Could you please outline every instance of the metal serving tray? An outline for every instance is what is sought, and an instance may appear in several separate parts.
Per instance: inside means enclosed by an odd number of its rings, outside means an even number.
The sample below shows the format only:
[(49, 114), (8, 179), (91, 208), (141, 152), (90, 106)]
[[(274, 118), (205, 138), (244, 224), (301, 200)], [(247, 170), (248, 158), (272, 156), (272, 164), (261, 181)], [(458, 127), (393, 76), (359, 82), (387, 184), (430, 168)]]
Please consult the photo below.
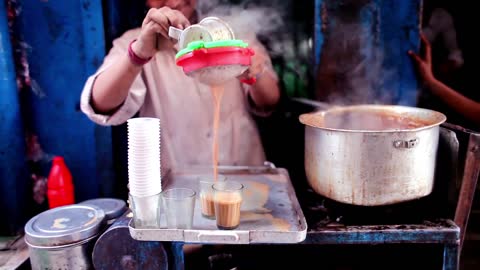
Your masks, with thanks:
[[(192, 229), (172, 229), (166, 228), (165, 216), (161, 214), (160, 229), (137, 229), (131, 220), (129, 224), (129, 230), (132, 238), (142, 241), (171, 241), (191, 243), (230, 244), (273, 243), (295, 243), (302, 242), (306, 237), (307, 227), (305, 218), (296, 196), (287, 171), (281, 168), (276, 168), (272, 165), (263, 167), (219, 167), (219, 173), (224, 174), (230, 180), (240, 181), (244, 186), (244, 200), (242, 204), (241, 222), (238, 228), (234, 230), (218, 230), (215, 221), (206, 218), (201, 215), (199, 196), (196, 196), (193, 225)], [(211, 173), (211, 168), (190, 168), (173, 170), (167, 175), (164, 181), (164, 189), (175, 187), (186, 187), (199, 192), (198, 176)]]

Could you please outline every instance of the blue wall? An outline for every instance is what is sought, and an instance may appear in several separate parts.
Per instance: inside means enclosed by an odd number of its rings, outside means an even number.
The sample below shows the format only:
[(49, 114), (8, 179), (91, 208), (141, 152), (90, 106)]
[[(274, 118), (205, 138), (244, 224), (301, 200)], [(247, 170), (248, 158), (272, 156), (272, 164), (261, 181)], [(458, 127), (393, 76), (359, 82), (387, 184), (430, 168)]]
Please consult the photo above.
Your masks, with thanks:
[[(17, 89), (11, 44), (8, 30), (5, 2), (0, 0), (0, 119), (3, 123), (0, 127), (0, 199), (2, 211), (9, 217), (0, 227), (0, 234), (10, 234), (22, 228), (26, 219), (46, 209), (46, 203), (36, 202), (32, 198), (34, 180), (29, 176), (47, 177), (51, 166), (52, 157), (56, 155), (63, 156), (72, 173), (75, 186), (76, 202), (99, 197), (122, 197), (117, 187), (124, 191), (126, 187), (126, 181), (119, 183), (117, 175), (114, 171), (112, 152), (112, 128), (95, 125), (80, 110), (80, 95), (87, 77), (95, 72), (103, 60), (105, 53), (111, 46), (111, 41), (125, 30), (141, 23), (143, 17), (144, 7), (143, 1), (83, 0), (51, 1), (26, 0), (17, 2), (20, 12), (13, 25), (16, 35), (26, 44), (28, 63), (31, 79), (31, 89)], [(24, 145), (27, 138), (39, 140), (34, 146), (40, 155), (32, 155), (32, 144)], [(122, 156), (125, 149), (117, 145), (116, 156)], [(116, 170), (122, 171), (120, 167), (126, 163), (118, 163)], [(101, 5), (106, 7), (105, 13)]]
[(12, 51), (8, 28), (5, 1), (0, 1), (0, 124), (0, 208), (2, 213), (9, 218), (9, 222), (0, 222), (0, 232), (3, 234), (15, 234), (16, 230), (21, 226), (25, 215), (18, 209), (24, 209), (26, 196), (27, 176), (26, 166), (24, 154), (25, 150), (23, 127), (21, 116)]
[[(80, 110), (80, 95), (86, 78), (96, 70), (103, 60), (105, 48), (101, 0), (50, 1), (24, 0), (22, 6), (20, 31), (29, 48), (28, 59), (34, 88), (29, 94), (25, 105), (29, 108), (25, 119), (29, 130), (38, 136), (39, 143), (45, 153), (42, 159), (49, 161), (54, 154), (63, 156), (72, 173), (76, 190), (76, 202), (101, 196), (112, 196), (113, 186), (111, 129), (94, 125)], [(47, 162), (47, 168), (52, 164)]]
[[(315, 0), (315, 17), (314, 50), (316, 71), (323, 65), (327, 65), (331, 62), (336, 62), (338, 71), (325, 71), (324, 79), (337, 76), (337, 81), (330, 84), (323, 81), (316, 81), (322, 87), (337, 86), (341, 89), (348, 85), (342, 84), (343, 77), (355, 76), (366, 77), (371, 76), (372, 83), (359, 86), (367, 89), (360, 89), (358, 95), (367, 91), (371, 91), (377, 96), (382, 96), (380, 102), (415, 106), (417, 102), (418, 85), (413, 64), (406, 52), (411, 49), (417, 51), (419, 44), (419, 36), (422, 0)], [(354, 94), (347, 91), (341, 95)], [(381, 63), (381, 69), (374, 65)], [(329, 55), (338, 54), (329, 59)], [(357, 8), (357, 12), (351, 12)]]

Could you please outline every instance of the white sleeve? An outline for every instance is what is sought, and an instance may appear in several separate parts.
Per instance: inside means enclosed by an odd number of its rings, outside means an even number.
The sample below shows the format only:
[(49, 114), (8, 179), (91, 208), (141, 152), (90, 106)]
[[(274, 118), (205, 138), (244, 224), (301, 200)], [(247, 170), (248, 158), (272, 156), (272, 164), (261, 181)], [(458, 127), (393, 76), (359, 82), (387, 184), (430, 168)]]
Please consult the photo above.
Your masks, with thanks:
[(104, 62), (97, 72), (88, 78), (84, 86), (81, 96), (81, 101), (80, 103), (82, 112), (86, 114), (91, 120), (100, 125), (108, 126), (109, 125), (119, 125), (124, 123), (136, 114), (141, 107), (143, 105), (146, 93), (146, 87), (144, 82), (140, 73), (134, 81), (125, 100), (122, 105), (109, 115), (101, 114), (95, 111), (91, 105), (92, 91), (95, 80), (100, 74), (114, 64), (120, 55), (127, 53), (127, 48), (130, 41), (126, 37), (121, 37), (113, 42), (113, 46), (109, 53), (105, 58)]

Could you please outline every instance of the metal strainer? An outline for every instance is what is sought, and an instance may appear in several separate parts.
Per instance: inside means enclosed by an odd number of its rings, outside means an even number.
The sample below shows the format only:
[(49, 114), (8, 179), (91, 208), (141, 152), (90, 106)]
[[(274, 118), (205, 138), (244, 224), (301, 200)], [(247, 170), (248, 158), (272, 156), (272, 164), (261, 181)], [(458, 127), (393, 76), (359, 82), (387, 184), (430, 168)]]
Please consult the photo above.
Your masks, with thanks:
[(196, 78), (199, 81), (205, 84), (210, 85), (223, 85), (228, 81), (233, 79), (239, 76), (248, 69), (248, 66), (238, 65), (225, 65), (221, 66), (215, 66), (202, 68), (196, 71), (192, 71), (186, 75)]
[(195, 78), (203, 83), (211, 85), (219, 85), (237, 77), (247, 70), (251, 62), (251, 56), (255, 54), (252, 49), (248, 48), (248, 45), (242, 41), (233, 40), (235, 41), (208, 42), (206, 43), (198, 41), (191, 43), (187, 48), (177, 53), (177, 65), (181, 66), (187, 75)]

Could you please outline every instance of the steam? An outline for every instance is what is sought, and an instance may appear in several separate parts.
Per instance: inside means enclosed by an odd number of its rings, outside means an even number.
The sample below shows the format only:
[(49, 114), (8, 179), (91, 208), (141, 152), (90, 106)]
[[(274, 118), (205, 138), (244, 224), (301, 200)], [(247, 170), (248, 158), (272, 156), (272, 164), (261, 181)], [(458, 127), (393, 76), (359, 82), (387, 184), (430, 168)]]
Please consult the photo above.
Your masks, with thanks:
[[(382, 48), (378, 47), (364, 48), (359, 50), (359, 54), (360, 58), (357, 62), (351, 63), (347, 70), (340, 66), (336, 67), (331, 73), (334, 73), (338, 80), (329, 90), (330, 94), (327, 100), (330, 103), (337, 105), (364, 104), (392, 104), (395, 99), (395, 93), (389, 90), (388, 82), (392, 82), (396, 76), (396, 72), (392, 69), (387, 69), (384, 65), (384, 52)], [(323, 82), (319, 82), (320, 87)]]
[(464, 61), (462, 54), (462, 52), (458, 46), (456, 32), (453, 18), (450, 13), (446, 9), (441, 8), (434, 9), (426, 27), (423, 30), (424, 35), (426, 36), (428, 40), (432, 43), (439, 37), (443, 38), (443, 43), (449, 53), (447, 58), (452, 61), (459, 67), (463, 65)]
[[(363, 22), (368, 18), (373, 26), (380, 21), (378, 12), (370, 1), (365, 0), (361, 2), (346, 2), (347, 6), (330, 9), (322, 8), (322, 16), (325, 39), (322, 50), (317, 78), (317, 84), (316, 95), (318, 99), (322, 99), (335, 105), (366, 104), (392, 104), (396, 95), (389, 90), (388, 82), (392, 82), (397, 74), (396, 70), (388, 69), (384, 66), (385, 59), (383, 49), (376, 38), (372, 33), (372, 29), (365, 26)], [(325, 5), (334, 5), (334, 1), (327, 1)]]
[(270, 54), (280, 54), (286, 48), (282, 47), (277, 47), (283, 42), (275, 42), (282, 40), (282, 33), (286, 33), (285, 28), (287, 27), (285, 11), (283, 9), (282, 1), (277, 0), (278, 3), (269, 3), (271, 7), (261, 6), (250, 1), (244, 1), (236, 5), (229, 3), (224, 3), (219, 0), (199, 0), (197, 5), (198, 14), (200, 19), (210, 16), (218, 17), (227, 22), (234, 31), (236, 39), (250, 40), (255, 37), (265, 37), (269, 40), (271, 44), (276, 44), (277, 46), (271, 47)]

